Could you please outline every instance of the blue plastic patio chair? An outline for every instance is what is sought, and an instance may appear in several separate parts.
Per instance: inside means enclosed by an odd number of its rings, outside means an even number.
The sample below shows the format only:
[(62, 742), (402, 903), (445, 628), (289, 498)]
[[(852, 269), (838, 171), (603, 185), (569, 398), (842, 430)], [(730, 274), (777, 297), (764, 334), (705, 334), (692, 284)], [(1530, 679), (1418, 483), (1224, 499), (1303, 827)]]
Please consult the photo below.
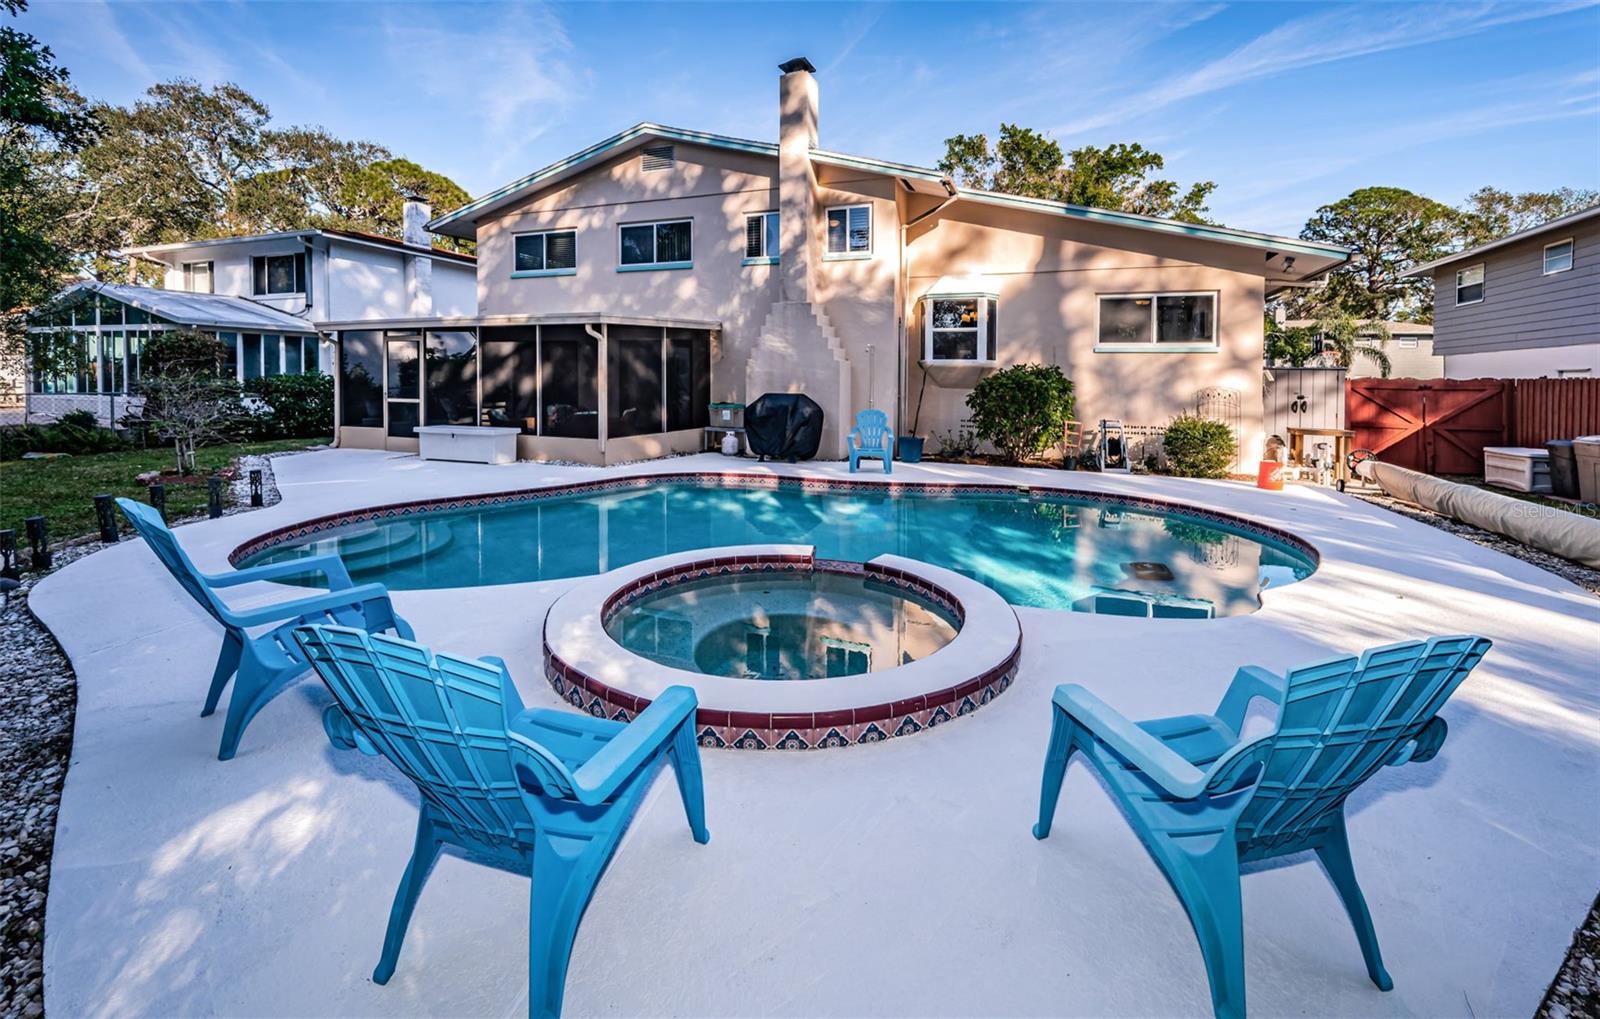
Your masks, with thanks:
[(504, 662), (497, 658), (469, 659), (434, 653), (419, 644), (343, 627), (314, 625), (294, 630), (309, 659), (338, 702), (324, 711), (324, 726), (334, 746), (386, 757), (418, 787), (421, 802), (413, 854), (396, 893), (374, 981), (382, 985), (391, 978), (410, 919), (431, 867), (446, 843), (494, 865), (531, 875), (528, 1015), (550, 1017), (560, 1015), (567, 968), (579, 922), (632, 817), (664, 759), (672, 765), (694, 841), (706, 844), (702, 779), (694, 726), (697, 698), (688, 686), (669, 687), (629, 724), (561, 710), (524, 709)]
[[(220, 761), (233, 758), (244, 731), (257, 712), (292, 681), (311, 668), (289, 633), (297, 624), (331, 622), (360, 626), (371, 631), (392, 630), (405, 637), (413, 637), (412, 627), (394, 611), (387, 591), (380, 583), (354, 585), (338, 555), (322, 555), (212, 575), (200, 573), (156, 509), (123, 497), (116, 499), (118, 506), (164, 567), (183, 588), (224, 630), (223, 642), (201, 717), (213, 715), (230, 678), (235, 679), (218, 754)], [(218, 595), (216, 589), (319, 572), (328, 579), (329, 591), (245, 610), (232, 610)], [(272, 625), (271, 631), (251, 637), (250, 630)]]
[[(1311, 850), (1319, 857), (1350, 915), (1370, 979), (1382, 990), (1391, 990), (1368, 909), (1354, 872), (1344, 817), (1346, 797), (1381, 767), (1433, 759), (1448, 731), (1437, 711), (1491, 646), (1481, 637), (1451, 636), (1391, 645), (1298, 668), (1281, 677), (1255, 666), (1240, 668), (1214, 715), (1189, 715), (1132, 723), (1079, 685), (1057, 686), (1035, 837), (1048, 837), (1068, 760), (1075, 751), (1094, 767), (1183, 903), (1203, 952), (1215, 1015), (1232, 1019), (1246, 1015), (1240, 864)], [(1258, 697), (1276, 702), (1279, 710), (1276, 730), (1248, 741), (1238, 737), (1249, 703)]]
[(862, 458), (876, 458), (882, 460), (884, 474), (892, 473), (893, 449), (895, 438), (889, 426), (888, 417), (884, 411), (876, 409), (866, 409), (857, 414), (854, 428), (847, 434), (847, 450), (850, 472), (855, 473)]

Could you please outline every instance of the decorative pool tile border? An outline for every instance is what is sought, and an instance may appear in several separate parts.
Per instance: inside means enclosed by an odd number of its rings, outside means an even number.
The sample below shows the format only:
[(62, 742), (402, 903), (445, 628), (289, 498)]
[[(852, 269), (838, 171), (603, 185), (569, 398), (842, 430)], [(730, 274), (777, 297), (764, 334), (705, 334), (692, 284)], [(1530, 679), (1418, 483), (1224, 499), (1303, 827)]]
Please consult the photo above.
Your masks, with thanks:
[(1321, 556), (1315, 546), (1291, 532), (1220, 511), (1167, 499), (1040, 485), (976, 483), (883, 481), (745, 474), (737, 472), (702, 471), (638, 475), (537, 488), (393, 503), (321, 516), (269, 531), (246, 541), (228, 555), (233, 565), (271, 547), (304, 539), (340, 527), (423, 512), (437, 512), (547, 500), (587, 494), (629, 490), (660, 484), (689, 484), (713, 488), (796, 488), (808, 492), (871, 492), (888, 494), (891, 498), (909, 495), (934, 496), (1025, 494), (1032, 497), (1065, 499), (1132, 510), (1180, 514), (1289, 546), (1320, 566)]
[[(702, 747), (748, 750), (813, 750), (874, 743), (931, 729), (978, 710), (1007, 690), (1015, 678), (1021, 652), (1021, 636), (1003, 661), (983, 674), (939, 691), (866, 707), (810, 712), (774, 713), (743, 712), (701, 707), (696, 712), (697, 740)], [(739, 573), (812, 570), (871, 575), (876, 580), (919, 595), (964, 621), (966, 612), (958, 599), (948, 591), (910, 572), (869, 562), (865, 564), (811, 558), (804, 555), (748, 555), (693, 561), (637, 578), (610, 594), (601, 608), (602, 620), (608, 622), (615, 613), (642, 596), (676, 582)], [(543, 647), (545, 675), (555, 692), (572, 706), (595, 716), (629, 722), (651, 702), (610, 686), (565, 662), (545, 640)]]

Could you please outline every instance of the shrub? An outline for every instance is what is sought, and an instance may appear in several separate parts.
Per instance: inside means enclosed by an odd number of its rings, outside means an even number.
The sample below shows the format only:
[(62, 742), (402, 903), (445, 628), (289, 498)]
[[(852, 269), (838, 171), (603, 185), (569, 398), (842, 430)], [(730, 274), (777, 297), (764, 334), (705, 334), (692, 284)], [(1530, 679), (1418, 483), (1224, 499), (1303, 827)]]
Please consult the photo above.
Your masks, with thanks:
[(331, 375), (314, 374), (266, 376), (250, 380), (245, 385), (246, 392), (258, 398), (265, 407), (265, 412), (252, 415), (250, 429), (253, 437), (260, 439), (305, 438), (332, 435), (334, 412), (333, 405), (334, 387)]
[(47, 425), (28, 425), (0, 428), (0, 460), (19, 459), (24, 453), (33, 452), (81, 455), (120, 450), (130, 448), (130, 444), (111, 429), (100, 427), (93, 413), (85, 410), (71, 411), (55, 423)]
[(226, 362), (226, 347), (211, 336), (192, 329), (177, 329), (154, 333), (144, 344), (141, 355), (141, 373), (145, 376), (200, 375), (221, 376)]
[(1023, 364), (1008, 367), (981, 379), (966, 400), (971, 416), (971, 426), (978, 439), (992, 443), (1008, 463), (1016, 463), (1057, 443), (1073, 412), (1073, 386), (1057, 365)]
[(1210, 478), (1225, 478), (1234, 457), (1235, 439), (1230, 427), (1221, 422), (1184, 413), (1174, 419), (1165, 431), (1163, 439), (1169, 473), (1181, 477)]

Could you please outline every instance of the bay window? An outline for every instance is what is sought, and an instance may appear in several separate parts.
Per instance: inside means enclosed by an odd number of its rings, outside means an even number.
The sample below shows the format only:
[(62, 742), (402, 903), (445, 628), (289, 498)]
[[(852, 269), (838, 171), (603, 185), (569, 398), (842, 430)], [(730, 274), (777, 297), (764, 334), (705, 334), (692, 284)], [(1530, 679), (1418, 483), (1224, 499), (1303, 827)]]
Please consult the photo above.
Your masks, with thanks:
[(924, 347), (923, 358), (924, 362), (993, 363), (996, 357), (997, 298), (987, 295), (933, 295), (924, 299)]

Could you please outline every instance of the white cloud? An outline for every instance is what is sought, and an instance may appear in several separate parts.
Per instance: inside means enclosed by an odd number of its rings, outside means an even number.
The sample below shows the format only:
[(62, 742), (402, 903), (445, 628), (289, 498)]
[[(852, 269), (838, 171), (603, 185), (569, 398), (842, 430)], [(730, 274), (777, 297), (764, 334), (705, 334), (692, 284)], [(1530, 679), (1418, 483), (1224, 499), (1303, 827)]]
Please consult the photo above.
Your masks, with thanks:
[(1281, 24), (1216, 60), (1100, 107), (1055, 129), (1060, 134), (1069, 135), (1117, 124), (1178, 102), (1306, 67), (1466, 36), (1511, 23), (1554, 15), (1594, 5), (1594, 0), (1570, 0), (1562, 3), (1390, 5), (1345, 5)]

